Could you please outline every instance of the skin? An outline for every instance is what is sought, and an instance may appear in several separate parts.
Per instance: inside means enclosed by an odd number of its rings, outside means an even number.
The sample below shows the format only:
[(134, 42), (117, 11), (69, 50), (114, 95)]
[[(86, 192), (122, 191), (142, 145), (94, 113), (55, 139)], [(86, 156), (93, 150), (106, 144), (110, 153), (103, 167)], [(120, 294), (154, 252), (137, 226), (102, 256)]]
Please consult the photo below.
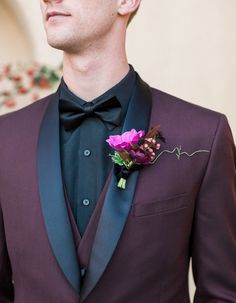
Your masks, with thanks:
[(86, 101), (91, 101), (95, 98), (103, 93), (120, 81), (127, 73), (129, 69), (125, 48), (125, 43), (127, 26), (130, 15), (138, 8), (141, 0), (40, 0), (40, 5), (45, 29), (49, 45), (63, 51), (63, 74), (64, 80), (71, 91)]

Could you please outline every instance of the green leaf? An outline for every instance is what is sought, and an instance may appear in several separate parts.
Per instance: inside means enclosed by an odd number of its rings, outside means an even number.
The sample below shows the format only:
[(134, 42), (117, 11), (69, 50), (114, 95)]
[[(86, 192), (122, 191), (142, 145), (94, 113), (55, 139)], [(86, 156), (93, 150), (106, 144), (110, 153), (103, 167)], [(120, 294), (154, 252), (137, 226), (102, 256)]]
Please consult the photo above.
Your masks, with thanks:
[(125, 165), (124, 164), (124, 161), (121, 157), (118, 152), (115, 152), (114, 155), (111, 155), (112, 159), (113, 162), (121, 166)]
[(130, 169), (133, 164), (133, 160), (132, 162), (131, 160), (122, 158), (120, 154), (118, 153), (120, 152), (115, 151), (114, 155), (109, 155), (112, 157), (112, 161), (117, 164), (121, 166), (125, 166), (128, 169)]

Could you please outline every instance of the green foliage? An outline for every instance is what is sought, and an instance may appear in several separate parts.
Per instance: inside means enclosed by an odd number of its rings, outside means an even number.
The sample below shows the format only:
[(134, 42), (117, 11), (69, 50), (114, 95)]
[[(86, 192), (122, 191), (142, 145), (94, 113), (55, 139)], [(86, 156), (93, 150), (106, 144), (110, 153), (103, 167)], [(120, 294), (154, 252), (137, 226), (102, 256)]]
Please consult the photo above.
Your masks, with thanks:
[(118, 153), (120, 152), (115, 151), (114, 155), (109, 155), (112, 157), (112, 161), (116, 164), (118, 164), (120, 166), (125, 166), (129, 170), (133, 163), (133, 161), (131, 161), (128, 157), (127, 159), (127, 154), (125, 157), (123, 153), (123, 157)]
[(111, 155), (112, 159), (112, 161), (116, 164), (120, 165), (121, 166), (125, 165), (125, 162), (117, 151), (115, 151), (114, 155)]

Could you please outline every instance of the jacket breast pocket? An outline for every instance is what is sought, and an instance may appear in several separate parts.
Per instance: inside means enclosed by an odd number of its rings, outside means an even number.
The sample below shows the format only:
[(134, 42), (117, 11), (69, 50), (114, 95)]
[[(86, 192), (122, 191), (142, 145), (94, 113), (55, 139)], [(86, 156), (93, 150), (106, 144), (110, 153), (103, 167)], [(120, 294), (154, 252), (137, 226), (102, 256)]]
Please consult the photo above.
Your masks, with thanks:
[(177, 195), (166, 199), (158, 200), (154, 202), (143, 204), (144, 203), (141, 204), (137, 203), (133, 205), (133, 216), (136, 217), (141, 217), (155, 215), (161, 215), (182, 210), (188, 207), (188, 200), (189, 196), (186, 192), (181, 194)]

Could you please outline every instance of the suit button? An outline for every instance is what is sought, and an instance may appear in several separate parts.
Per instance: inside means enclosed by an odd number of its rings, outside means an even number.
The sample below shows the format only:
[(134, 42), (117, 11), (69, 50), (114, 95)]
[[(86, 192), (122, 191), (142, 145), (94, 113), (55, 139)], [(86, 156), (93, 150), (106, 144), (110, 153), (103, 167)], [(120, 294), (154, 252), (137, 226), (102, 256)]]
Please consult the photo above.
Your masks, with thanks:
[(90, 157), (91, 151), (89, 149), (85, 149), (87, 150), (84, 150), (84, 156), (88, 157), (89, 155)]
[(82, 202), (84, 206), (89, 206), (90, 202), (88, 199), (84, 199)]
[(84, 277), (86, 273), (86, 269), (85, 268), (81, 268), (81, 277), (83, 278)]

